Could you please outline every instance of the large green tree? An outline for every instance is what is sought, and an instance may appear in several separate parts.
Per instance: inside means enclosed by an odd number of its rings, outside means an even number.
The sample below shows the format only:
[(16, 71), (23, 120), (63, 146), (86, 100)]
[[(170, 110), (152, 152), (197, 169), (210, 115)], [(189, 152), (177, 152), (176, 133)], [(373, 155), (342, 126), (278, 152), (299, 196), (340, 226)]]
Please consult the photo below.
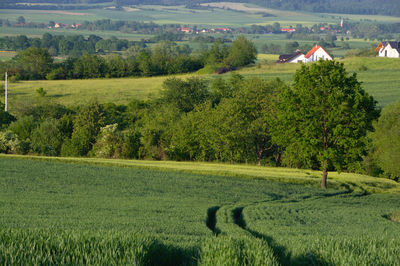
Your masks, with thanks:
[(44, 79), (46, 75), (50, 70), (53, 64), (53, 60), (47, 49), (41, 48), (32, 47), (20, 52), (14, 59), (19, 67), (22, 71), (22, 77), (25, 79)]
[(273, 142), (285, 148), (284, 155), (292, 161), (301, 161), (304, 166), (321, 168), (323, 172), (321, 187), (326, 189), (328, 169), (340, 170), (350, 164), (360, 160), (366, 152), (366, 137), (367, 131), (372, 130), (372, 121), (378, 118), (379, 112), (376, 106), (376, 101), (361, 88), (360, 82), (357, 81), (356, 74), (349, 75), (341, 62), (321, 61), (308, 65), (303, 65), (295, 73), (293, 86), (282, 91), (277, 102), (277, 114), (273, 129)]

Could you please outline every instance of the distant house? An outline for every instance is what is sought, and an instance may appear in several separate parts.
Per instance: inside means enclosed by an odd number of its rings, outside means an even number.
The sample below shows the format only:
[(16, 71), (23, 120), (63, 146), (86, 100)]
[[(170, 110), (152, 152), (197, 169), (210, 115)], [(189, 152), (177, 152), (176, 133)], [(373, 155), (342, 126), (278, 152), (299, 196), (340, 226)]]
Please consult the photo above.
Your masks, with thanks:
[(191, 33), (192, 31), (192, 29), (187, 27), (182, 27), (178, 29), (179, 31), (187, 33)]
[(297, 31), (295, 29), (295, 28), (281, 28), (281, 32), (287, 32), (288, 33)]
[(297, 63), (304, 62), (305, 56), (304, 58), (304, 54), (299, 51), (297, 51), (291, 54), (284, 54), (279, 56), (279, 61), (278, 59), (277, 63)]
[[(379, 57), (399, 58), (400, 58), (400, 42), (392, 41), (391, 41), (389, 42), (382, 43), (382, 47), (380, 48), (378, 53)], [(378, 49), (379, 45), (378, 46), (376, 49)]]
[(386, 46), (387, 42), (380, 42), (377, 47), (376, 47), (374, 51), (376, 52), (374, 53), (379, 53), (380, 50)]
[(333, 59), (321, 46), (317, 45), (316, 45), (305, 55), (298, 50), (295, 52), (291, 54), (284, 54), (279, 56), (279, 61), (278, 59), (277, 63), (299, 63), (303, 62), (304, 63), (317, 61), (321, 59), (324, 60), (333, 60)]
[(329, 55), (321, 46), (317, 45), (316, 45), (305, 55), (305, 59), (304, 62), (314, 62), (320, 60), (320, 59), (325, 60), (333, 60), (332, 56)]

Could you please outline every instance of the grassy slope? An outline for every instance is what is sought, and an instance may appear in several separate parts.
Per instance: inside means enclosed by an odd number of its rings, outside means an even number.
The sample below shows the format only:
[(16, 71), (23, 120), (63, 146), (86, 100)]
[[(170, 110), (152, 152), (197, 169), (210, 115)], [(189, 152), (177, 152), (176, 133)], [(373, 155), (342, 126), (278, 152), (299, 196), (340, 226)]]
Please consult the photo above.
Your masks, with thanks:
[[(208, 208), (238, 202), (248, 202), (271, 199), (279, 195), (285, 197), (291, 194), (316, 193), (324, 193), (315, 189), (250, 179), (218, 177), (173, 171), (160, 171), (161, 167), (153, 167), (153, 170), (143, 169), (139, 167), (109, 167), (111, 162), (97, 161), (100, 165), (95, 165), (85, 160), (78, 160), (79, 164), (66, 163), (63, 159), (44, 161), (19, 159), (1, 156), (0, 161), (0, 212), (2, 216), (0, 228), (42, 228), (88, 230), (132, 230), (150, 233), (166, 240), (175, 241), (183, 246), (190, 245), (211, 234), (205, 223)], [(113, 166), (122, 166), (120, 162)], [(148, 167), (145, 161), (143, 166)]]
[[(128, 103), (131, 99), (146, 99), (159, 96), (163, 81), (169, 76), (159, 76), (161, 77), (110, 79), (72, 80), (48, 81), (44, 80), (40, 81), (25, 81), (9, 84), (9, 95), (10, 107), (11, 113), (23, 105), (35, 103), (38, 99), (36, 91), (39, 87), (43, 87), (47, 91), (46, 100), (52, 100), (67, 105), (74, 105), (84, 103), (95, 98), (100, 102)], [(400, 99), (400, 66), (398, 59), (378, 58), (350, 58), (341, 60), (349, 72), (357, 72), (359, 81), (363, 82), (363, 86), (367, 92), (374, 96), (380, 106), (385, 106)], [(277, 65), (273, 63), (279, 55), (259, 55), (261, 60), (258, 66), (238, 70), (237, 73), (241, 74), (248, 77), (262, 77), (268, 79), (272, 79), (278, 77), (284, 81), (291, 82), (294, 71), (300, 66), (296, 64), (281, 64)], [(195, 74), (177, 75), (177, 77), (184, 78)], [(204, 78), (211, 79), (216, 75), (203, 75)], [(366, 66), (367, 70), (360, 70), (361, 66)], [(229, 77), (231, 73), (227, 73), (222, 77)], [(263, 59), (269, 60), (265, 64)]]
[[(263, 167), (250, 165), (224, 164), (217, 163), (195, 162), (156, 161), (136, 160), (101, 159), (97, 158), (78, 158), (56, 157), (34, 156), (10, 155), (0, 155), (0, 158), (7, 158), (40, 160), (61, 162), (78, 163), (85, 163), (97, 165), (139, 168), (166, 171), (173, 171), (197, 174), (201, 174), (223, 176), (234, 176), (255, 179), (277, 181), (287, 183), (306, 185), (312, 187), (319, 187), (321, 172), (319, 171), (271, 167)], [(388, 179), (378, 178), (350, 173), (344, 173), (330, 172), (328, 177), (329, 181), (328, 186), (336, 189), (367, 192), (394, 193), (400, 192), (400, 184)]]
[[(331, 265), (357, 264), (368, 265), (396, 265), (400, 243), (397, 238), (400, 231), (399, 225), (389, 220), (387, 216), (400, 207), (399, 194), (369, 194), (333, 190), (323, 191), (298, 185), (277, 183), (271, 180), (316, 184), (315, 172), (291, 169), (198, 163), (109, 160), (90, 159), (28, 157), (18, 156), (0, 156), (0, 212), (2, 217), (0, 227), (0, 261), (11, 263), (17, 257), (23, 261), (56, 261), (72, 255), (72, 262), (84, 255), (90, 261), (102, 261), (106, 264), (121, 259), (121, 252), (133, 241), (133, 257), (137, 257), (135, 245), (148, 242), (144, 238), (132, 236), (133, 231), (151, 235), (169, 245), (165, 254), (152, 256), (173, 256), (175, 260), (168, 264), (195, 263), (198, 256), (207, 265), (223, 265), (230, 261), (230, 265), (243, 265), (234, 260), (244, 251), (249, 258), (271, 256), (282, 265), (307, 265), (324, 263)], [(398, 185), (384, 180), (348, 174), (336, 175), (330, 172), (330, 177), (347, 184), (368, 182), (369, 189), (384, 185), (388, 188), (378, 190), (393, 192)], [(220, 232), (222, 237), (215, 238), (205, 224), (214, 221), (214, 232)], [(266, 265), (261, 259), (251, 265)], [(255, 178), (236, 178), (232, 175), (246, 176)], [(201, 245), (204, 251), (198, 254)]]

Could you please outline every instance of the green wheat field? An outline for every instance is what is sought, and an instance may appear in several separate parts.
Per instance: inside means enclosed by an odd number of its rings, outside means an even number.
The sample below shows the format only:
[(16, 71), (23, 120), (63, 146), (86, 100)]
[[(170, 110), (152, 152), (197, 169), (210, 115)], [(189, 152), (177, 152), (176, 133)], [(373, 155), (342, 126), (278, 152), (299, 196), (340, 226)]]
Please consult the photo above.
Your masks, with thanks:
[(81, 158), (61, 158), (14, 156), (1, 155), (0, 160), (0, 227), (0, 264), (83, 264), (190, 265), (397, 265), (400, 259), (398, 251), (400, 247), (400, 225), (389, 218), (400, 209), (399, 184), (393, 181), (360, 175), (329, 173), (328, 191), (317, 189), (321, 174), (317, 171), (224, 164), (117, 160)]

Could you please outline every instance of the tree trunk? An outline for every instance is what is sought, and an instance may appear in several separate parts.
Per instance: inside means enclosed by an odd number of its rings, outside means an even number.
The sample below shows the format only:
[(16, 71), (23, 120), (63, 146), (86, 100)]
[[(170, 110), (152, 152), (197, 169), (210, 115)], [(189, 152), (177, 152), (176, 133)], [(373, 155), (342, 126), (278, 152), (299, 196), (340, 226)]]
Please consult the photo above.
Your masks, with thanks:
[(327, 184), (327, 180), (328, 170), (327, 172), (328, 165), (327, 161), (324, 161), (323, 166), (323, 173), (321, 183), (321, 187), (322, 189), (326, 189)]

